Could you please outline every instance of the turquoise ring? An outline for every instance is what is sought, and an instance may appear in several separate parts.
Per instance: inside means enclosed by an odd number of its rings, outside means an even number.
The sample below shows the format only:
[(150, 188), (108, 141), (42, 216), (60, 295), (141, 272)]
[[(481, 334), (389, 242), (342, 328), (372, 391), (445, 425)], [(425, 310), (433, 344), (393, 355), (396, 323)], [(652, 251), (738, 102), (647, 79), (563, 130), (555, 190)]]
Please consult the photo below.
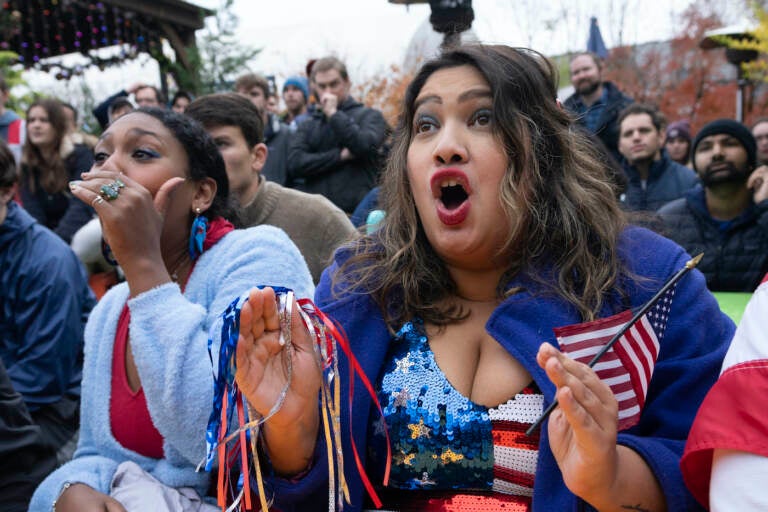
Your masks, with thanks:
[(106, 185), (100, 186), (100, 196), (104, 198), (105, 200), (110, 201), (117, 199), (119, 195), (119, 187), (114, 183)]

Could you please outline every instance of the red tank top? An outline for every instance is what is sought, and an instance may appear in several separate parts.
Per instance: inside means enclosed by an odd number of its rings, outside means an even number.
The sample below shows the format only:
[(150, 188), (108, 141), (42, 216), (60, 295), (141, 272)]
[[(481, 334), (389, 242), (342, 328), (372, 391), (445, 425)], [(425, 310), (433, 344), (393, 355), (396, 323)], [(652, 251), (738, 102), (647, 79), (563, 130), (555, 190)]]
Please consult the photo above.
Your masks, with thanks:
[(142, 386), (135, 393), (129, 386), (126, 370), (126, 352), (130, 319), (129, 309), (126, 303), (119, 317), (115, 339), (112, 366), (111, 395), (110, 408), (110, 422), (113, 435), (119, 444), (128, 449), (145, 456), (153, 458), (163, 458), (163, 438), (152, 422), (148, 409), (145, 395)]
[[(163, 438), (153, 423), (149, 413), (145, 395), (141, 386), (135, 393), (129, 386), (126, 369), (126, 350), (129, 336), (130, 312), (127, 303), (121, 312), (118, 322), (115, 338), (113, 353), (111, 386), (110, 419), (112, 434), (120, 445), (142, 455), (153, 458), (162, 458), (164, 454), (163, 447)], [(210, 222), (205, 240), (203, 249), (207, 250), (227, 234), (234, 229), (231, 223), (221, 218), (217, 218)]]

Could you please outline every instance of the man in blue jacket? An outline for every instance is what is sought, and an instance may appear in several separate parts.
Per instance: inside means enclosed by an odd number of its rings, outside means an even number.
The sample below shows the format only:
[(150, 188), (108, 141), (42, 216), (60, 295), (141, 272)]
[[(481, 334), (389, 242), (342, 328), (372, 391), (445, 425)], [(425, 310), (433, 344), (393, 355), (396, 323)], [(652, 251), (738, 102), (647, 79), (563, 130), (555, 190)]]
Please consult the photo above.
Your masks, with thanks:
[(632, 104), (621, 112), (618, 120), (620, 128), (619, 150), (624, 158), (622, 163), (627, 179), (627, 188), (621, 199), (626, 209), (630, 211), (655, 211), (669, 202), (681, 197), (697, 183), (696, 174), (690, 169), (672, 160), (664, 148), (664, 131), (665, 119), (657, 109), (644, 104)]
[(619, 113), (634, 100), (622, 93), (613, 82), (602, 80), (602, 60), (596, 55), (589, 52), (575, 54), (570, 63), (571, 82), (575, 91), (564, 103), (565, 107), (577, 117), (577, 122), (589, 131), (599, 137), (617, 161), (621, 160), (618, 150), (619, 127), (618, 120)]
[[(66, 243), (46, 228), (40, 225), (22, 208), (12, 200), (16, 189), (17, 171), (13, 155), (4, 143), (0, 143), (0, 355), (14, 389), (21, 395), (34, 421), (41, 429), (44, 443), (56, 451), (61, 450), (73, 437), (79, 426), (79, 403), (82, 366), (83, 328), (94, 302), (82, 265)], [(65, 451), (60, 452), (62, 459), (72, 454)]]

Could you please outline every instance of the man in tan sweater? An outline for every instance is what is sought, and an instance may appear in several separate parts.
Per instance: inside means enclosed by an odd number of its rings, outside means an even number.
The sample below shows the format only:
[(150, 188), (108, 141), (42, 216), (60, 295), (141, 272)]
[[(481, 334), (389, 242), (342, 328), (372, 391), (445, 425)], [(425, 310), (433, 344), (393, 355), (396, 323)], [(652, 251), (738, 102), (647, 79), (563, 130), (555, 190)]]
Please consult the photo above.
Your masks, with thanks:
[(321, 195), (303, 193), (264, 179), (260, 174), (268, 157), (268, 150), (263, 141), (263, 121), (258, 109), (247, 99), (234, 93), (207, 95), (192, 101), (185, 113), (202, 124), (215, 141), (224, 159), (232, 193), (241, 206), (240, 213), (243, 225), (248, 227), (263, 224), (272, 225), (284, 230), (298, 248), (306, 260), (315, 283), (319, 281), (321, 273), (329, 263), (336, 248), (355, 235), (356, 231), (344, 212)]

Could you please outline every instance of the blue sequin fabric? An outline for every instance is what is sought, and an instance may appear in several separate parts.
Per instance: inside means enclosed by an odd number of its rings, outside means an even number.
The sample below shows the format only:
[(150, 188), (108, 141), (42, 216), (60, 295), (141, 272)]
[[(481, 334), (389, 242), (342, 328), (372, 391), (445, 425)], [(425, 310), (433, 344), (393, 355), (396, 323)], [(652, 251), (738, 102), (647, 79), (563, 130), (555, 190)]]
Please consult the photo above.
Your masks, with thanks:
[[(458, 392), (448, 381), (436, 363), (421, 321), (415, 320), (405, 324), (397, 334), (393, 343), (379, 383), (378, 396), (391, 437), (393, 457), (389, 487), (416, 490), (491, 490), (494, 479), (494, 451), (491, 422), (487, 407), (476, 404)], [(374, 460), (381, 460), (387, 455), (381, 453), (383, 434), (380, 420), (374, 424)]]

